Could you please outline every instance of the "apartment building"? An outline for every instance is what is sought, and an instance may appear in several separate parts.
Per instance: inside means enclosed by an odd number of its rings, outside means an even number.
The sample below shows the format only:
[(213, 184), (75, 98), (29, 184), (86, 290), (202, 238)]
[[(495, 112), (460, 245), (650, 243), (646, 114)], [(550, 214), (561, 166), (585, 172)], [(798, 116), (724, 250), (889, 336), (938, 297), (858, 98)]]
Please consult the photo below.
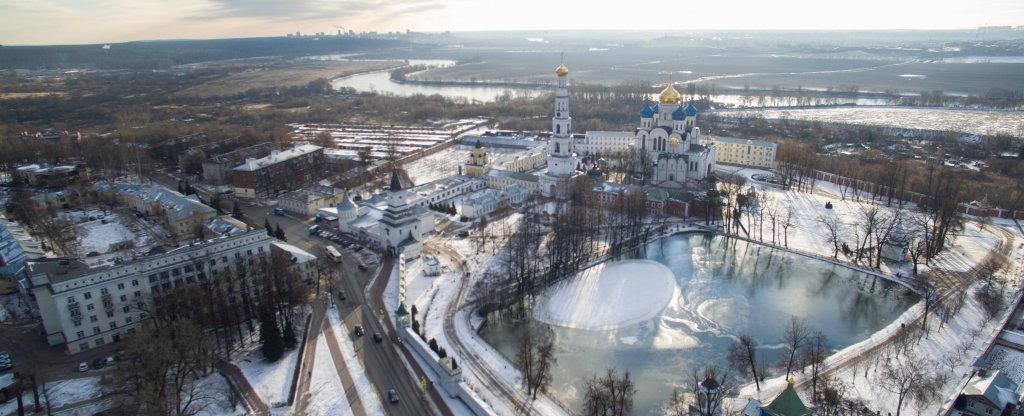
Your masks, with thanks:
[[(35, 301), (50, 345), (66, 345), (68, 354), (74, 354), (117, 341), (136, 332), (140, 324), (151, 317), (153, 299), (180, 286), (216, 279), (225, 274), (227, 269), (238, 262), (256, 263), (259, 258), (269, 259), (271, 240), (263, 229), (234, 234), (176, 249), (166, 253), (146, 256), (127, 263), (91, 268), (78, 259), (40, 259), (26, 263), (26, 272), (30, 285), (27, 289)], [(228, 291), (228, 303), (241, 301), (237, 291)]]

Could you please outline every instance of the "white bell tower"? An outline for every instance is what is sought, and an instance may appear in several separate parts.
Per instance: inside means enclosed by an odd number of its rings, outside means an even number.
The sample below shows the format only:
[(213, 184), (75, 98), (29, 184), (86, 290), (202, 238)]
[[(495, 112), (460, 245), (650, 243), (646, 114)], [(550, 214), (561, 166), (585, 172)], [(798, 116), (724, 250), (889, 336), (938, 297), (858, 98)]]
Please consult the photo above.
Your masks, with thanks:
[(567, 76), (569, 72), (563, 61), (556, 70), (557, 80), (555, 99), (554, 117), (552, 119), (552, 134), (548, 147), (548, 174), (557, 177), (570, 177), (576, 168), (576, 161), (573, 155), (571, 120), (569, 105), (568, 81)]

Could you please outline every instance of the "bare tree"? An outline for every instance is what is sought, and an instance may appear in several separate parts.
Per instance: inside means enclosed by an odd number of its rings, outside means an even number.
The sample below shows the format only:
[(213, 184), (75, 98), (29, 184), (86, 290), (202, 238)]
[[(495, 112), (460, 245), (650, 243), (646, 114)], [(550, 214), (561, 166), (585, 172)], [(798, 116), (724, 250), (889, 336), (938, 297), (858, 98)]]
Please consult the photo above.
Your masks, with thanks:
[(786, 369), (786, 374), (785, 378), (788, 380), (792, 370), (797, 361), (799, 349), (804, 347), (806, 342), (810, 335), (810, 331), (804, 320), (796, 317), (792, 317), (790, 323), (785, 329), (783, 336), (783, 341), (786, 347), (787, 355), (783, 357), (783, 365)]
[(758, 392), (760, 389), (758, 371), (757, 343), (751, 336), (743, 334), (730, 346), (727, 355), (727, 360), (731, 368), (735, 370), (742, 375), (752, 375)]
[(536, 362), (535, 354), (536, 350), (536, 341), (530, 328), (526, 328), (519, 338), (519, 346), (515, 361), (516, 365), (523, 374), (522, 383), (528, 394), (533, 391), (534, 386)]
[(554, 346), (553, 341), (549, 341), (539, 345), (535, 356), (537, 361), (535, 366), (532, 398), (535, 399), (538, 391), (546, 391), (552, 380), (552, 375), (551, 370), (557, 359), (554, 355)]
[(633, 405), (633, 397), (637, 391), (627, 369), (620, 377), (615, 368), (607, 368), (605, 376), (599, 378), (595, 375), (587, 380), (583, 402), (584, 409), (583, 414), (587, 416), (625, 416), (631, 413)]
[(209, 373), (213, 360), (213, 344), (209, 337), (195, 324), (187, 320), (176, 320), (162, 327), (149, 326), (126, 341), (127, 365), (118, 366), (109, 393), (113, 395), (126, 414), (146, 414), (176, 416), (194, 415), (202, 411), (213, 398), (208, 390), (201, 387), (196, 381)]
[(901, 361), (897, 358), (885, 364), (879, 384), (882, 388), (896, 395), (897, 401), (896, 406), (896, 416), (900, 415), (904, 403), (908, 396), (923, 388), (932, 388), (926, 369), (928, 365), (923, 358), (910, 356)]
[(818, 392), (818, 386), (819, 376), (824, 362), (828, 355), (827, 339), (823, 333), (819, 331), (815, 331), (807, 340), (801, 356), (802, 366), (810, 367), (812, 386), (812, 397), (816, 397)]
[(826, 241), (832, 245), (834, 249), (833, 257), (837, 260), (841, 241), (839, 235), (841, 231), (840, 228), (840, 223), (837, 216), (833, 215), (823, 215), (818, 217), (818, 222), (824, 227), (827, 232), (826, 237)]

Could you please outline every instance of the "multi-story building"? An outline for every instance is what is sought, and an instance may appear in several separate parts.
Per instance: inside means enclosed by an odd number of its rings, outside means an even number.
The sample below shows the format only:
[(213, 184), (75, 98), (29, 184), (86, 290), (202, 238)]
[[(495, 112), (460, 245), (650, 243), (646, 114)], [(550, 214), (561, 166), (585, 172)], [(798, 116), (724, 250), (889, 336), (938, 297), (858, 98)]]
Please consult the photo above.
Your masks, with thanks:
[(493, 213), (499, 206), (503, 200), (507, 202), (508, 198), (503, 191), (495, 189), (487, 189), (479, 193), (469, 196), (462, 201), (461, 211), (461, 215), (470, 218), (478, 218)]
[(272, 150), (275, 149), (272, 143), (267, 142), (221, 154), (209, 157), (202, 163), (204, 180), (214, 184), (225, 184), (231, 182), (233, 169), (243, 163), (250, 158), (261, 158), (271, 154)]
[(55, 166), (46, 164), (35, 164), (18, 167), (14, 173), (14, 179), (16, 182), (32, 186), (52, 188), (63, 187), (88, 180), (88, 171), (84, 164), (78, 163)]
[(279, 199), (279, 206), (286, 211), (305, 216), (309, 216), (316, 215), (317, 209), (336, 205), (340, 202), (345, 192), (343, 189), (316, 184), (316, 185), (282, 195)]
[(45, 253), (38, 244), (17, 222), (7, 220), (0, 212), (0, 278), (13, 278), (19, 275), (25, 261), (43, 257)]
[(775, 143), (758, 140), (723, 137), (713, 137), (708, 136), (707, 141), (713, 144), (716, 150), (717, 162), (725, 164), (758, 167), (769, 169), (773, 169), (776, 156), (777, 146)]
[(586, 131), (583, 141), (577, 141), (574, 146), (577, 151), (585, 155), (606, 155), (628, 152), (629, 148), (636, 140), (636, 136), (634, 132), (614, 131)]
[(128, 184), (120, 183), (102, 182), (93, 185), (92, 191), (101, 197), (113, 199), (120, 203), (128, 206), (134, 210), (145, 215), (156, 215), (162, 217), (169, 232), (178, 237), (193, 235), (197, 229), (211, 219), (217, 215), (216, 210), (200, 202), (157, 185)]
[[(166, 253), (147, 256), (128, 263), (91, 268), (78, 259), (44, 259), (27, 262), (26, 271), (30, 284), (29, 290), (36, 303), (50, 345), (65, 344), (68, 353), (73, 354), (114, 342), (136, 332), (139, 325), (150, 317), (154, 299), (170, 292), (180, 286), (200, 283), (226, 275), (226, 270), (239, 262), (254, 264), (259, 259), (269, 257), (271, 240), (264, 230), (253, 230), (179, 248)], [(241, 301), (238, 291), (228, 291), (228, 303), (233, 304)]]
[(272, 151), (270, 155), (260, 159), (249, 158), (242, 164), (234, 168), (232, 172), (232, 183), (235, 188), (235, 195), (249, 198), (273, 196), (292, 190), (307, 186), (317, 181), (323, 173), (323, 147), (305, 144), (283, 151)]

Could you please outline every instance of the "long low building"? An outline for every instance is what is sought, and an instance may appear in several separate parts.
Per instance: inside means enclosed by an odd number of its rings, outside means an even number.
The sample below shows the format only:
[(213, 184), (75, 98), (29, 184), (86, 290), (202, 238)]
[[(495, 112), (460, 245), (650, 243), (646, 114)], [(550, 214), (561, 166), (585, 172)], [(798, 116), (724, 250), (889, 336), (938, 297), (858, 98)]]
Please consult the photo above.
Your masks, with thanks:
[[(65, 344), (70, 355), (118, 341), (136, 332), (140, 324), (150, 317), (154, 298), (170, 292), (180, 286), (203, 282), (226, 275), (229, 268), (239, 263), (255, 264), (258, 258), (268, 259), (272, 241), (264, 230), (252, 230), (222, 237), (202, 243), (182, 247), (166, 253), (147, 256), (128, 263), (94, 268), (77, 259), (43, 259), (27, 262), (26, 273), (31, 286), (27, 288), (34, 299), (43, 323), (48, 343), (55, 346)], [(227, 303), (233, 304), (242, 300), (241, 293), (229, 287)]]
[(758, 167), (769, 169), (774, 168), (774, 164), (777, 152), (777, 144), (768, 141), (722, 137), (711, 137), (709, 134), (707, 141), (713, 144), (716, 149), (716, 153), (717, 162), (725, 164)]
[(156, 215), (162, 217), (169, 232), (178, 237), (182, 237), (194, 235), (197, 229), (217, 215), (216, 210), (196, 200), (158, 185), (151, 185), (101, 182), (92, 186), (91, 191), (99, 196), (115, 200), (144, 215)]

